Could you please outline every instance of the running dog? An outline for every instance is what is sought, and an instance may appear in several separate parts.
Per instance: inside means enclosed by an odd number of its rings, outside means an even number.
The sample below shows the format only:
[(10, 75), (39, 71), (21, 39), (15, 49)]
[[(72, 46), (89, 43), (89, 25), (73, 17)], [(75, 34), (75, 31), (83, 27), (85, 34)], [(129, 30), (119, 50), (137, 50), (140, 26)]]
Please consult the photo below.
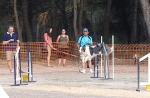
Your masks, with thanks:
[(90, 60), (96, 56), (99, 55), (103, 54), (104, 55), (107, 51), (107, 54), (110, 54), (112, 52), (113, 48), (111, 47), (110, 49), (110, 47), (106, 45), (101, 43), (98, 43), (94, 46), (88, 46), (90, 47), (86, 46), (80, 47), (79, 53), (80, 51), (80, 57), (83, 63), (84, 61), (84, 63), (87, 62), (89, 60)]

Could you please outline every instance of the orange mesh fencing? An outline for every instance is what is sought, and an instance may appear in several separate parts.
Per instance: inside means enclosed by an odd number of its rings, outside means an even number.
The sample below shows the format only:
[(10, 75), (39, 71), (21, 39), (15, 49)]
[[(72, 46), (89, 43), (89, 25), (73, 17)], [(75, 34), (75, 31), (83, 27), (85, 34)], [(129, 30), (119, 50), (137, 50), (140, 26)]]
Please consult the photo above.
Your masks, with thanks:
[[(114, 59), (115, 65), (132, 65), (136, 64), (136, 60), (135, 58), (144, 56), (145, 55), (150, 52), (150, 45), (148, 44), (115, 44), (114, 47)], [(32, 59), (34, 63), (36, 63), (40, 61), (46, 60), (47, 55), (47, 51), (45, 46), (44, 48), (44, 43), (42, 42), (30, 42), (30, 50), (32, 55)], [(78, 57), (74, 57), (74, 56), (68, 54), (72, 54), (78, 56), (79, 56), (78, 50), (76, 44), (76, 42), (70, 42), (68, 43), (67, 52), (67, 59), (70, 60), (77, 61), (78, 59)], [(20, 44), (21, 46), (20, 54), (21, 58), (27, 58), (27, 43), (25, 42), (23, 42)], [(5, 50), (5, 46), (1, 44), (0, 45), (0, 59), (3, 59), (3, 61), (6, 57)], [(52, 50), (51, 55), (51, 60), (54, 60), (58, 58), (58, 54), (59, 52), (55, 50)], [(53, 46), (60, 51), (63, 52), (57, 43), (53, 42)], [(111, 62), (112, 57), (110, 53), (109, 59)], [(107, 45), (111, 47), (111, 44), (109, 44)], [(147, 60), (143, 61), (146, 63), (147, 63)]]

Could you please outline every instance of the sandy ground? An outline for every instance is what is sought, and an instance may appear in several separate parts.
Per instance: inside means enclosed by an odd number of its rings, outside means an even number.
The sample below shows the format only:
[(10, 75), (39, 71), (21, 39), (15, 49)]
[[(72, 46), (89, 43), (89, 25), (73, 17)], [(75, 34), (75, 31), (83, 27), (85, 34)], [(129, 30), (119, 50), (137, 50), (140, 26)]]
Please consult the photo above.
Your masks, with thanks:
[[(37, 64), (33, 64), (34, 76), (34, 80), (37, 82), (32, 83), (28, 83), (28, 85), (15, 86), (11, 86), (14, 82), (13, 73), (10, 73), (8, 69), (5, 65), (6, 65), (6, 61), (1, 61), (0, 68), (0, 84), (9, 96), (11, 98), (150, 98), (150, 91), (147, 91), (145, 86), (141, 86), (140, 89), (142, 91), (138, 92), (136, 91), (137, 87), (137, 66), (133, 65), (133, 66), (122, 65), (124, 66), (119, 65), (115, 65), (115, 78), (106, 80), (103, 77), (99, 78), (90, 78), (94, 75), (87, 72), (90, 69), (86, 69), (87, 73), (83, 74), (78, 72), (77, 62), (75, 62), (71, 61), (66, 64), (68, 65), (64, 67), (62, 66), (56, 66), (56, 61), (52, 61), (52, 63), (53, 67), (47, 67), (45, 63), (41, 62)], [(142, 65), (141, 68), (141, 81), (146, 82), (147, 80), (147, 65)], [(23, 62), (22, 63), (23, 67), (22, 65), (23, 70), (27, 72), (27, 63)], [(112, 73), (110, 73), (110, 77), (112, 77)], [(112, 66), (110, 66), (110, 69), (112, 69)]]

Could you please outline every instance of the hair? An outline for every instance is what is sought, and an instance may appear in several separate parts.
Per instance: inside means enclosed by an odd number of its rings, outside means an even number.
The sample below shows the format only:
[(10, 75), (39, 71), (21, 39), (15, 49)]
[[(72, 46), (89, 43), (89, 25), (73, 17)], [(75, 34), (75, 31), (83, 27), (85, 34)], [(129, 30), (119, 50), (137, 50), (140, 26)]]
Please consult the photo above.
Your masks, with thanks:
[(9, 25), (7, 29), (11, 28), (15, 28), (14, 27), (13, 25)]
[(50, 33), (50, 29), (53, 27), (51, 27), (47, 28), (47, 30), (43, 33), (47, 33), (47, 35), (51, 37), (53, 35)]
[(65, 30), (65, 35), (66, 33), (66, 29), (63, 28), (62, 30), (61, 28), (61, 33), (64, 29)]

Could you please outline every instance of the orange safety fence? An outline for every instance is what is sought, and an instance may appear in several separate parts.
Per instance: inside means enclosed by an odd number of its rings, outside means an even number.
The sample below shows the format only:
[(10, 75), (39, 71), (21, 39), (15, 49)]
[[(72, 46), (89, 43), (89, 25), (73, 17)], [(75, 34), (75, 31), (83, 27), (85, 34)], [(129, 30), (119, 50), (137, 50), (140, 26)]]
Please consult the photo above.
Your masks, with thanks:
[[(30, 51), (32, 55), (32, 59), (35, 64), (37, 61), (41, 61), (46, 60), (48, 51), (47, 50), (45, 46), (44, 47), (44, 42), (29, 42), (30, 50)], [(66, 45), (68, 46), (64, 48), (67, 49), (65, 51), (66, 55), (67, 53), (67, 59), (70, 60), (75, 60), (78, 58), (71, 55), (79, 56), (78, 50), (76, 45), (75, 42), (70, 42)], [(56, 50), (57, 49), (57, 51), (55, 50), (51, 50), (51, 60), (57, 59), (58, 58), (58, 54), (61, 52), (65, 52), (64, 51), (60, 50), (65, 47), (62, 44), (61, 48), (60, 45), (55, 42), (53, 42), (53, 46)], [(20, 56), (22, 59), (27, 58), (27, 44), (26, 42), (22, 42), (21, 44), (20, 42)], [(0, 59), (5, 59), (6, 57), (5, 49), (5, 45), (0, 44)]]
[[(136, 64), (136, 57), (141, 57), (145, 55), (150, 52), (150, 45), (148, 44), (114, 44), (114, 59), (115, 65), (132, 65)], [(45, 47), (43, 42), (29, 42), (30, 46), (30, 49), (32, 56), (33, 63), (36, 63), (40, 61), (46, 60), (47, 55), (47, 51)], [(65, 52), (67, 52), (67, 59), (73, 61), (77, 61), (78, 59), (78, 57), (72, 56), (73, 55), (79, 56), (78, 50), (75, 41), (74, 43), (73, 41), (68, 43), (67, 48)], [(58, 58), (58, 54), (61, 50), (62, 53), (62, 51), (58, 44), (54, 42), (53, 41), (53, 46), (60, 51), (52, 50), (51, 55), (51, 60), (54, 60)], [(22, 42), (20, 48), (21, 46), (20, 54), (21, 58), (27, 58), (27, 44), (26, 42)], [(2, 59), (4, 60), (6, 56), (5, 51), (5, 47), (1, 42), (0, 47), (0, 59)], [(111, 62), (112, 58), (111, 54), (110, 53), (109, 59)], [(109, 44), (107, 45), (111, 47), (111, 44)], [(146, 61), (145, 59), (145, 63), (147, 63)], [(70, 55), (71, 53), (72, 55)]]

